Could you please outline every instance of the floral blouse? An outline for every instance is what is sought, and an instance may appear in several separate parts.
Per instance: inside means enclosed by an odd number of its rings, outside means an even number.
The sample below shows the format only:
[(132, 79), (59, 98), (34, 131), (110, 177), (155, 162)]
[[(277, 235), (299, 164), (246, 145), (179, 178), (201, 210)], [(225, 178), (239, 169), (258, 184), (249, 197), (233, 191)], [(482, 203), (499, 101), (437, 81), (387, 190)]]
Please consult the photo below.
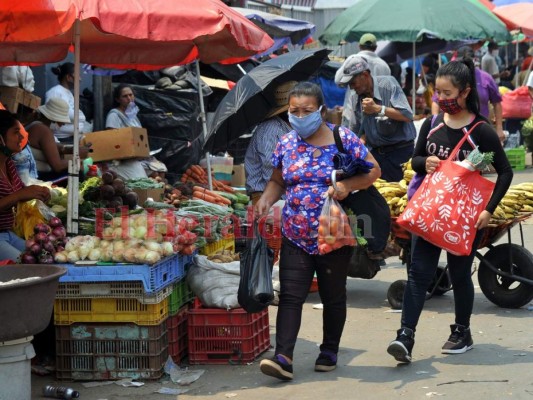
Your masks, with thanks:
[[(272, 156), (272, 167), (281, 169), (286, 188), (286, 201), (282, 213), (282, 234), (309, 254), (318, 254), (318, 221), (328, 188), (331, 184), (331, 175), (333, 168), (333, 157), (338, 151), (335, 143), (317, 148), (303, 140), (293, 129), (292, 131), (282, 136)], [(345, 127), (340, 127), (339, 132), (345, 151), (357, 158), (365, 159), (368, 153), (367, 149), (356, 135)], [(329, 128), (333, 130), (334, 125), (328, 123)]]

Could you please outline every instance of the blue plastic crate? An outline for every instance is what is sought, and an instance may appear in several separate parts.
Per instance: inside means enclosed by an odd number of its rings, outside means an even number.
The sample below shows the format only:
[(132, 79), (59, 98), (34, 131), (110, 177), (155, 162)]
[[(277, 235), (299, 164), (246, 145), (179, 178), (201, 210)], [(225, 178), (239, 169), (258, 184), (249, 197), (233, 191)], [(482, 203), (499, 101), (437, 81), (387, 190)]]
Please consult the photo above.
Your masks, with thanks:
[(146, 293), (151, 293), (156, 292), (173, 283), (185, 277), (185, 266), (191, 262), (193, 256), (187, 255), (176, 254), (160, 261), (153, 265), (141, 265), (127, 264), (105, 265), (85, 266), (70, 264), (59, 264), (67, 268), (67, 273), (60, 278), (60, 283), (71, 282), (98, 282), (121, 281), (142, 281)]

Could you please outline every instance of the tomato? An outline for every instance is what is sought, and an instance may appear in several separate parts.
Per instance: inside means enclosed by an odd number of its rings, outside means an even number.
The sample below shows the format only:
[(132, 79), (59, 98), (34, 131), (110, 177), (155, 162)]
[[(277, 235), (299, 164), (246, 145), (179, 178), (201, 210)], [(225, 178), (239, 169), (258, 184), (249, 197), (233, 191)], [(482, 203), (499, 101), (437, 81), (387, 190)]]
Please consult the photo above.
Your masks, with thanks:
[(318, 248), (319, 252), (319, 254), (326, 254), (332, 251), (333, 250), (331, 246), (329, 244), (325, 243), (324, 244), (320, 244)]
[(340, 217), (341, 214), (340, 209), (337, 205), (333, 204), (330, 207), (330, 213), (329, 213), (331, 217)]
[(323, 225), (319, 225), (318, 232), (319, 237), (323, 237), (326, 236), (326, 231), (324, 226)]
[(325, 237), (325, 242), (330, 245), (331, 245), (335, 244), (336, 240), (335, 236), (329, 235)]
[(337, 236), (339, 229), (339, 218), (337, 217), (332, 217), (330, 221), (329, 231), (330, 235)]

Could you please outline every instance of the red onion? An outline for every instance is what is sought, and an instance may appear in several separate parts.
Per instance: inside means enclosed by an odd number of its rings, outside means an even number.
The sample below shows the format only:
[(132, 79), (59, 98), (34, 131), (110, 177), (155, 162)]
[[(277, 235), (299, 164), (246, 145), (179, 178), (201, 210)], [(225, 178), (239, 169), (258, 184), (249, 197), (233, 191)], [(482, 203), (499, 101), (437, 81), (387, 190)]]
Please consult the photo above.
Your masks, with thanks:
[(43, 253), (38, 259), (39, 263), (44, 264), (53, 264), (54, 262), (53, 256), (51, 254), (47, 253)]
[(54, 244), (50, 241), (43, 243), (42, 247), (43, 249), (51, 254), (55, 254), (55, 250)]
[(48, 240), (55, 245), (58, 239), (57, 236), (56, 236), (52, 233), (48, 235)]
[(37, 234), (41, 232), (43, 232), (46, 234), (50, 233), (51, 229), (49, 225), (42, 223), (38, 223), (40, 224), (35, 225), (34, 229), (34, 233)]
[(59, 227), (63, 226), (61, 219), (57, 217), (53, 217), (49, 219), (48, 225), (52, 228)]
[(64, 251), (64, 246), (58, 245), (56, 248), (56, 252), (60, 252)]
[(44, 242), (49, 242), (47, 233), (43, 232), (39, 232), (35, 234), (34, 238), (35, 242), (42, 244)]
[(29, 249), (36, 243), (34, 239), (27, 239), (25, 243), (25, 248), (28, 249)]
[(35, 243), (28, 249), (30, 253), (36, 256), (40, 254), (42, 249), (41, 245), (37, 243)]
[(28, 253), (22, 253), (21, 258), (21, 263), (24, 264), (36, 264), (37, 261), (35, 257), (32, 255)]
[(52, 229), (52, 234), (58, 238), (58, 239), (65, 238), (66, 236), (66, 229), (62, 226), (57, 226), (59, 227), (54, 227), (53, 231)]

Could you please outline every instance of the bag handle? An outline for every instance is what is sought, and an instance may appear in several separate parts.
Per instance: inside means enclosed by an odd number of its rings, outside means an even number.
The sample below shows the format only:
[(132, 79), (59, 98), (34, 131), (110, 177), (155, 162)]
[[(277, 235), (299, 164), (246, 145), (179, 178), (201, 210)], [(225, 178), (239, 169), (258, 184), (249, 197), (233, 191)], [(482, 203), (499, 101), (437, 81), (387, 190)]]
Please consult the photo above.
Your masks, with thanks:
[(463, 130), (465, 133), (463, 137), (458, 143), (453, 150), (448, 159), (448, 160), (453, 161), (456, 157), (461, 147), (470, 135), (473, 130), (479, 125), (485, 123), (485, 121), (479, 121), (471, 127), (467, 132), (465, 127)]
[(339, 126), (337, 125), (335, 125), (333, 131), (334, 138), (336, 146), (338, 150), (338, 152), (342, 153), (346, 153), (340, 135), (339, 130)]

